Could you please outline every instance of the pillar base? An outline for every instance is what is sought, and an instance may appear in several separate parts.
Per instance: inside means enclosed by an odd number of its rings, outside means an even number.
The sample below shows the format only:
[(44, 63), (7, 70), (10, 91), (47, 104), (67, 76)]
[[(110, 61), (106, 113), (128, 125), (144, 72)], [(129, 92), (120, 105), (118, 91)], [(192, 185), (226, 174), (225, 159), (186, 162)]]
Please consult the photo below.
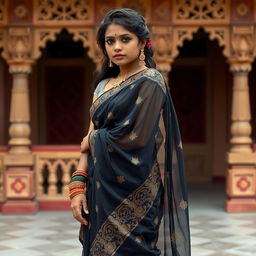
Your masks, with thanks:
[(38, 203), (33, 201), (25, 200), (10, 200), (3, 204), (2, 209), (2, 214), (35, 214), (38, 210)]
[(248, 199), (244, 198), (242, 199), (230, 199), (226, 200), (226, 211), (230, 213), (235, 212), (256, 212), (256, 199)]

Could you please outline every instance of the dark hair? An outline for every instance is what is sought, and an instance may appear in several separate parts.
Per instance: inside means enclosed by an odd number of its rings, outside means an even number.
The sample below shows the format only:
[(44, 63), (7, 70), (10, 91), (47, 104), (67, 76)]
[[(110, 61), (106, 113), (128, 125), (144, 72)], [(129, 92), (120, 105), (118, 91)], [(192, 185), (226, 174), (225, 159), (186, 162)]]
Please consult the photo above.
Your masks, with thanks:
[[(112, 77), (116, 77), (120, 71), (119, 66), (113, 63), (113, 67), (109, 67), (109, 58), (106, 51), (105, 44), (105, 35), (107, 28), (110, 24), (117, 24), (122, 26), (129, 31), (133, 33), (138, 37), (139, 41), (144, 40), (148, 41), (150, 38), (150, 32), (146, 24), (144, 17), (137, 12), (131, 9), (127, 8), (123, 8), (121, 9), (114, 9), (109, 11), (106, 16), (101, 23), (98, 31), (96, 39), (99, 46), (103, 53), (103, 60), (102, 69), (96, 77), (93, 84), (94, 88), (96, 87), (99, 82), (105, 78)], [(145, 59), (145, 63), (147, 67), (151, 68), (155, 68), (156, 64), (152, 58), (153, 54), (152, 47), (148, 48), (146, 43), (144, 49)]]

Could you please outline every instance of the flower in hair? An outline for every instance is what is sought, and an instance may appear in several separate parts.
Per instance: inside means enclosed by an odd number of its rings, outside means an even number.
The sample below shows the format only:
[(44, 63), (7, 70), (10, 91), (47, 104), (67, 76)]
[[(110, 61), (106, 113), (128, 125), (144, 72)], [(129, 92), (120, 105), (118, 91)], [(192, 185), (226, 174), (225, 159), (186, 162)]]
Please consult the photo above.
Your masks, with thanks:
[(148, 43), (147, 41), (147, 48), (150, 49), (152, 44), (152, 39), (149, 39)]

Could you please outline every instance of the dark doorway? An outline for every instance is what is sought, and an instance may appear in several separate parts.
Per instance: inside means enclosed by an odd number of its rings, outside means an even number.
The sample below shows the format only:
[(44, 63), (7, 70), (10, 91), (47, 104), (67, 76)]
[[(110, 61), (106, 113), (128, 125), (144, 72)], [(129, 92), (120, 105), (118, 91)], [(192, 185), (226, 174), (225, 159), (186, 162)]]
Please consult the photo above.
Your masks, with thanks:
[(217, 176), (225, 176), (226, 169), (225, 154), (228, 148), (230, 107), (231, 107), (230, 101), (232, 81), (232, 77), (226, 60), (222, 53), (222, 49), (216, 40), (210, 42), (208, 34), (203, 29), (199, 29), (193, 36), (191, 41), (186, 40), (183, 46), (179, 50), (179, 54), (172, 66), (169, 78), (170, 89), (178, 116), (186, 160), (187, 172), (190, 180), (201, 181), (208, 181)]
[(82, 137), (85, 135), (89, 125), (89, 109), (91, 101), (92, 89), (90, 85), (92, 80), (94, 65), (87, 54), (88, 49), (85, 49), (81, 41), (73, 42), (73, 35), (64, 29), (57, 37), (56, 41), (52, 42), (48, 42), (37, 65), (38, 81), (38, 122), (38, 144), (51, 145), (55, 144), (60, 145), (80, 144)]

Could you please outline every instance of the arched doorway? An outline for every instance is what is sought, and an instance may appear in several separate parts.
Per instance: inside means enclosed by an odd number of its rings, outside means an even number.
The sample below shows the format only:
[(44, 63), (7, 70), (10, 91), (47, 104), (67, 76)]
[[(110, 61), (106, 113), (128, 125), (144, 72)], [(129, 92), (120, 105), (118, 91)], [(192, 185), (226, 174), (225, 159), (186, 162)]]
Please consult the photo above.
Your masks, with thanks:
[(170, 89), (176, 109), (180, 125), (184, 148), (188, 179), (191, 181), (209, 181), (220, 177), (224, 178), (226, 170), (225, 153), (228, 149), (231, 103), (231, 97), (232, 79), (227, 62), (216, 40), (210, 41), (207, 33), (201, 27), (193, 36), (191, 41), (185, 41), (183, 45), (179, 50), (179, 54), (172, 65), (172, 70), (169, 75), (169, 79)]
[(34, 104), (36, 107), (33, 114), (34, 120), (32, 125), (36, 126), (36, 134), (32, 135), (38, 145), (61, 145), (80, 144), (82, 138), (85, 134), (88, 128), (89, 122), (89, 109), (91, 101), (91, 83), (94, 69), (94, 65), (88, 55), (88, 48), (84, 48), (81, 41), (75, 42), (72, 35), (64, 28), (54, 42), (47, 41), (46, 48), (42, 50), (42, 55), (37, 63), (34, 78), (37, 84), (37, 88), (35, 92), (37, 100)]
[(7, 145), (8, 143), (9, 136), (8, 132), (9, 124), (10, 102), (11, 94), (12, 79), (11, 75), (8, 70), (8, 66), (5, 60), (1, 57), (3, 51), (0, 47), (0, 146), (3, 145)]

